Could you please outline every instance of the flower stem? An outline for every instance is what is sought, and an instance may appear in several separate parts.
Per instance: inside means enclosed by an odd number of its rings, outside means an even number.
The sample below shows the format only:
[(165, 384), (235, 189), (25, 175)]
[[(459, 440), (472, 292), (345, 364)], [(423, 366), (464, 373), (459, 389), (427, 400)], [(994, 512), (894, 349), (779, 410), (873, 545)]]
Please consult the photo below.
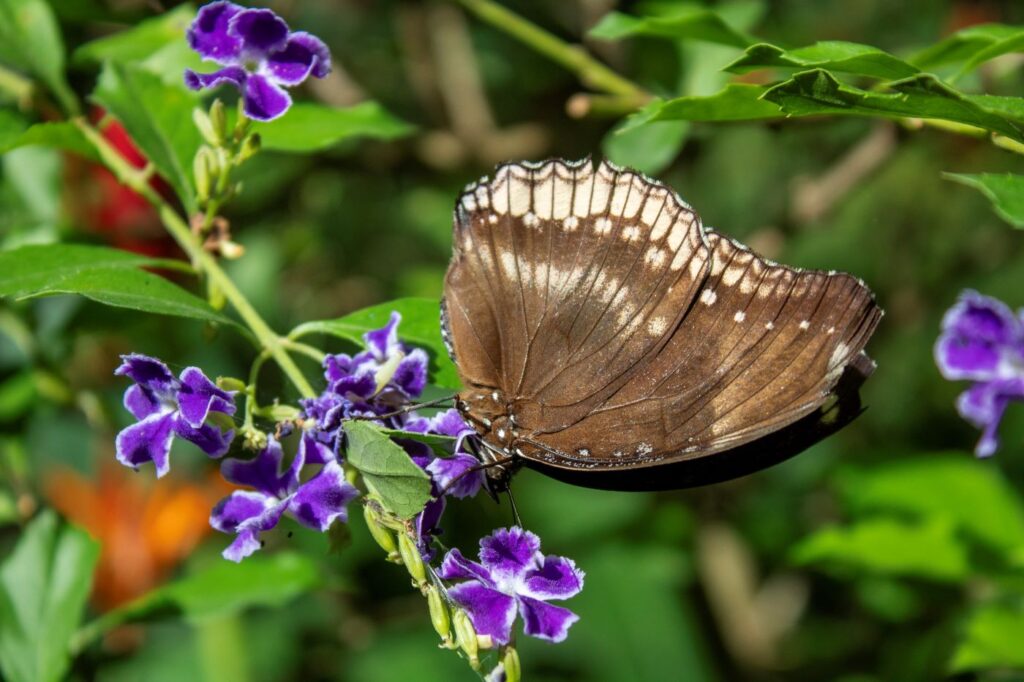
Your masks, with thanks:
[(287, 352), (280, 336), (270, 328), (212, 255), (204, 249), (194, 236), (185, 220), (149, 185), (146, 176), (126, 162), (98, 131), (81, 118), (75, 118), (74, 123), (95, 148), (104, 163), (122, 183), (134, 190), (155, 206), (162, 221), (169, 232), (196, 265), (224, 295), (256, 337), (260, 344), (272, 357), (303, 397), (314, 397), (316, 393)]
[(507, 33), (576, 74), (584, 84), (595, 89), (635, 101), (637, 108), (650, 99), (650, 95), (641, 87), (618, 74), (588, 54), (582, 47), (569, 44), (551, 33), (513, 13), (492, 0), (456, 0), (462, 5), (482, 20)]

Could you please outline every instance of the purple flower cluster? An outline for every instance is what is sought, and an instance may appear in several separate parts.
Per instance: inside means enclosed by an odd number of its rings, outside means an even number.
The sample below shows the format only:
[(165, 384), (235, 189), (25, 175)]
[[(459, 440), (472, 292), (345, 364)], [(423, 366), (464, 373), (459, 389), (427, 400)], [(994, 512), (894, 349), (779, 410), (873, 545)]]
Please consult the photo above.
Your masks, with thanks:
[(186, 69), (185, 82), (190, 89), (197, 90), (228, 84), (234, 85), (242, 95), (245, 115), (255, 120), (268, 121), (283, 115), (291, 105), (291, 98), (284, 88), (299, 85), (311, 75), (321, 79), (331, 71), (330, 52), (321, 40), (306, 32), (291, 32), (286, 22), (269, 9), (248, 9), (223, 0), (202, 7), (187, 32), (188, 44), (207, 61), (212, 61), (225, 67), (212, 73), (202, 74)]
[(957, 408), (962, 417), (983, 431), (974, 453), (980, 457), (992, 456), (998, 447), (997, 428), (1007, 407), (1012, 400), (1024, 400), (1024, 310), (1015, 313), (1001, 301), (969, 290), (962, 293), (960, 299), (946, 314), (942, 323), (942, 332), (935, 345), (935, 357), (939, 370), (946, 379), (975, 382), (957, 399)]
[(212, 457), (221, 457), (227, 452), (234, 435), (233, 429), (223, 433), (220, 428), (207, 422), (212, 412), (230, 416), (235, 414), (234, 393), (220, 389), (197, 367), (188, 367), (176, 379), (164, 362), (138, 353), (122, 356), (122, 363), (114, 374), (128, 377), (135, 382), (124, 394), (124, 406), (139, 421), (123, 429), (116, 438), (116, 457), (122, 464), (137, 469), (140, 464), (154, 462), (157, 478), (164, 476), (170, 469), (169, 454), (175, 436), (188, 440)]
[(583, 589), (584, 573), (568, 558), (541, 554), (539, 537), (518, 527), (498, 530), (480, 541), (479, 563), (468, 560), (455, 548), (445, 556), (438, 575), (444, 580), (464, 580), (447, 591), (451, 599), (465, 610), (478, 634), (488, 635), (498, 644), (509, 644), (513, 624), (518, 613), (524, 620), (524, 631), (527, 635), (559, 643), (567, 637), (569, 627), (578, 620), (578, 616), (568, 609), (547, 603), (551, 600), (563, 600), (576, 595)]

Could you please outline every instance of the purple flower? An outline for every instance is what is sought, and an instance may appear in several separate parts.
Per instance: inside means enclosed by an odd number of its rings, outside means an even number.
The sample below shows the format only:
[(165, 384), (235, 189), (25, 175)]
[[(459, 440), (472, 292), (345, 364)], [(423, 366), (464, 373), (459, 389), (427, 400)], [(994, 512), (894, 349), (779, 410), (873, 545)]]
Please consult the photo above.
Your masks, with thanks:
[(154, 463), (157, 477), (163, 477), (169, 470), (169, 454), (174, 437), (178, 436), (195, 444), (211, 457), (220, 457), (227, 452), (234, 434), (233, 429), (223, 433), (218, 427), (205, 423), (211, 413), (217, 412), (232, 416), (235, 412), (234, 393), (220, 389), (198, 368), (188, 366), (177, 379), (164, 363), (157, 359), (139, 354), (122, 355), (122, 363), (114, 374), (127, 376), (135, 382), (124, 394), (124, 405), (138, 421), (122, 430), (116, 438), (116, 457), (121, 463), (133, 468), (150, 461)]
[(957, 407), (961, 416), (982, 430), (982, 436), (975, 449), (976, 456), (985, 457), (992, 455), (998, 447), (997, 428), (1010, 400), (1024, 400), (1024, 310), (1017, 314), (999, 300), (969, 290), (963, 292), (959, 300), (946, 314), (942, 323), (942, 332), (935, 344), (935, 357), (939, 370), (946, 379), (976, 382), (958, 397)]
[[(252, 460), (227, 460), (222, 465), (222, 473), (226, 479), (234, 483), (251, 487), (252, 491), (235, 491), (214, 508), (210, 520), (211, 526), (222, 532), (236, 534), (236, 538), (223, 553), (224, 558), (238, 562), (260, 548), (259, 533), (273, 529), (286, 513), (305, 526), (324, 532), (337, 520), (347, 522), (347, 504), (359, 495), (358, 489), (347, 481), (340, 463), (334, 458), (323, 460), (323, 453), (314, 442), (307, 442), (305, 433), (298, 452), (287, 469), (283, 469), (283, 451), (279, 442), (272, 436), (268, 436), (267, 446)], [(306, 482), (300, 484), (300, 475), (304, 466), (310, 463), (323, 463), (321, 470)]]
[(321, 79), (331, 71), (330, 52), (321, 40), (306, 32), (291, 32), (284, 20), (268, 9), (250, 9), (222, 0), (202, 7), (187, 32), (188, 44), (206, 60), (215, 62), (226, 68), (207, 74), (200, 74), (188, 69), (185, 73), (185, 84), (191, 89), (198, 90), (227, 83), (235, 86), (242, 93), (245, 114), (252, 119), (268, 121), (283, 115), (291, 105), (291, 99), (284, 88), (298, 85), (311, 75)]
[(569, 558), (541, 555), (539, 537), (518, 527), (508, 529), (500, 529), (480, 541), (480, 563), (469, 561), (456, 549), (450, 550), (445, 557), (438, 575), (445, 580), (466, 580), (449, 589), (449, 596), (466, 611), (478, 634), (491, 636), (498, 644), (506, 644), (510, 641), (512, 625), (517, 612), (523, 616), (525, 634), (555, 642), (564, 641), (571, 626), (579, 617), (568, 609), (548, 604), (549, 600), (563, 600), (578, 594), (583, 586), (584, 575)]

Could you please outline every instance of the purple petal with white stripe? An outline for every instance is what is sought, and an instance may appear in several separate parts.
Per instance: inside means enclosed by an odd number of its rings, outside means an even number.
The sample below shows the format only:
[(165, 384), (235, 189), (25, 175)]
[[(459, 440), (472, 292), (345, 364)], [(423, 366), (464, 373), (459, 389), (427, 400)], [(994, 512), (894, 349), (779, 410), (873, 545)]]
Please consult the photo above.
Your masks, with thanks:
[(363, 337), (367, 348), (378, 362), (383, 362), (391, 356), (395, 351), (400, 350), (397, 334), (397, 327), (401, 320), (401, 315), (396, 311), (392, 311), (388, 323), (382, 328), (365, 333)]
[(266, 77), (260, 74), (252, 74), (246, 80), (243, 91), (244, 112), (249, 118), (260, 121), (270, 121), (284, 114), (290, 106), (292, 101), (289, 94)]
[(325, 44), (314, 36), (305, 32), (296, 32), (291, 34), (283, 48), (269, 55), (265, 67), (268, 74), (279, 83), (286, 85), (296, 85), (304, 81), (311, 73), (321, 79), (330, 72), (330, 53)]
[(121, 355), (122, 363), (113, 373), (118, 376), (126, 376), (142, 386), (159, 394), (174, 391), (177, 381), (165, 363), (155, 358), (139, 354)]
[(568, 609), (550, 604), (529, 597), (521, 596), (518, 601), (521, 614), (524, 620), (524, 632), (528, 635), (554, 642), (564, 641), (567, 636), (569, 627), (580, 619), (577, 615)]
[(466, 611), (477, 633), (481, 635), (489, 635), (497, 644), (507, 644), (511, 636), (511, 629), (516, 613), (516, 600), (512, 597), (475, 581), (458, 584), (449, 589), (448, 593), (452, 600)]
[(454, 548), (447, 553), (438, 572), (439, 577), (446, 580), (467, 579), (480, 581), (490, 586), (494, 585), (487, 568), (464, 557), (458, 549)]
[(446, 494), (460, 499), (475, 496), (482, 486), (484, 473), (480, 471), (470, 472), (474, 467), (478, 467), (480, 463), (475, 457), (467, 454), (457, 454), (451, 457), (439, 457), (433, 460), (426, 468), (436, 483), (440, 490), (447, 490)]
[(397, 386), (409, 397), (418, 397), (422, 392), (426, 384), (427, 376), (428, 357), (422, 349), (417, 348), (409, 353), (406, 357), (401, 360), (390, 382)]
[(216, 87), (223, 84), (229, 84), (234, 86), (242, 93), (249, 75), (242, 67), (237, 66), (229, 66), (214, 72), (206, 74), (196, 72), (187, 68), (184, 73), (184, 81), (187, 87), (192, 90), (198, 90)]
[(225, 391), (216, 386), (201, 370), (195, 367), (188, 367), (181, 373), (181, 387), (178, 393), (178, 402), (181, 415), (190, 426), (197, 428), (205, 422), (210, 411), (215, 411), (230, 415), (235, 414), (234, 393)]
[(118, 461), (127, 466), (135, 468), (146, 462), (154, 462), (157, 478), (164, 476), (169, 470), (169, 455), (174, 433), (176, 418), (172, 412), (154, 414), (120, 431), (116, 438), (116, 457)]
[(534, 565), (540, 548), (540, 540), (535, 534), (517, 527), (506, 529), (500, 529), (480, 541), (480, 554), (481, 562), (488, 570), (497, 583), (505, 579), (514, 579), (522, 575)]
[(164, 407), (157, 398), (153, 392), (138, 384), (133, 384), (126, 390), (123, 400), (124, 407), (138, 420), (144, 419), (158, 412), (163, 408), (170, 412), (170, 407)]
[(294, 491), (298, 484), (300, 472), (304, 462), (301, 450), (286, 471), (282, 471), (283, 451), (279, 442), (272, 436), (268, 436), (267, 445), (251, 460), (228, 459), (221, 464), (221, 472), (225, 479), (233, 483), (251, 487), (260, 492), (282, 498)]
[(191, 442), (201, 449), (204, 453), (213, 458), (218, 458), (227, 453), (234, 436), (234, 429), (223, 432), (215, 426), (207, 424), (194, 428), (183, 419), (176, 416), (174, 420), (173, 427), (175, 434), (182, 438)]
[(231, 19), (245, 9), (231, 2), (221, 1), (208, 4), (201, 8), (186, 33), (189, 46), (205, 59), (227, 64), (239, 57), (242, 40), (229, 32), (228, 27)]
[(223, 552), (223, 556), (232, 561), (239, 562), (260, 548), (259, 533), (272, 529), (276, 526), (287, 507), (289, 501), (250, 491), (235, 491), (229, 496), (221, 500), (211, 512), (210, 525), (221, 532), (238, 534), (235, 541)]
[(523, 587), (520, 591), (520, 595), (542, 600), (559, 599), (566, 599), (576, 595), (582, 590), (584, 577), (584, 573), (576, 567), (572, 560), (556, 556), (546, 556), (539, 563), (537, 567), (529, 569), (524, 576)]
[(358, 490), (346, 480), (343, 469), (335, 460), (327, 463), (313, 479), (301, 485), (292, 497), (289, 504), (289, 511), (301, 523), (309, 527), (322, 532), (327, 530), (336, 519), (347, 522), (347, 504), (360, 495)]
[(241, 53), (244, 59), (265, 59), (270, 53), (284, 48), (288, 39), (289, 30), (286, 22), (269, 9), (245, 9), (232, 17), (228, 23), (228, 33), (241, 41)]

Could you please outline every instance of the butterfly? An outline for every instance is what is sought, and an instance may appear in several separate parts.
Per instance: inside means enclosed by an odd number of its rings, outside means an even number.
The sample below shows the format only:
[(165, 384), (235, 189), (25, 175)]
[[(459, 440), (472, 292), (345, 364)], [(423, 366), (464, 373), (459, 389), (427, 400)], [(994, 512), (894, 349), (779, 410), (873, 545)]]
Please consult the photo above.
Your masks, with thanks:
[(864, 282), (846, 273), (794, 269), (760, 257), (744, 245), (702, 225), (699, 215), (666, 185), (608, 162), (554, 160), (538, 163), (508, 163), (463, 191), (454, 210), (453, 255), (445, 280), (441, 311), (442, 336), (464, 385), (455, 406), (477, 431), (476, 450), (494, 486), (501, 488), (520, 465), (580, 486), (621, 490), (673, 489), (707, 484), (744, 475), (784, 460), (842, 428), (861, 412), (858, 388), (876, 367), (863, 350), (883, 314)]

